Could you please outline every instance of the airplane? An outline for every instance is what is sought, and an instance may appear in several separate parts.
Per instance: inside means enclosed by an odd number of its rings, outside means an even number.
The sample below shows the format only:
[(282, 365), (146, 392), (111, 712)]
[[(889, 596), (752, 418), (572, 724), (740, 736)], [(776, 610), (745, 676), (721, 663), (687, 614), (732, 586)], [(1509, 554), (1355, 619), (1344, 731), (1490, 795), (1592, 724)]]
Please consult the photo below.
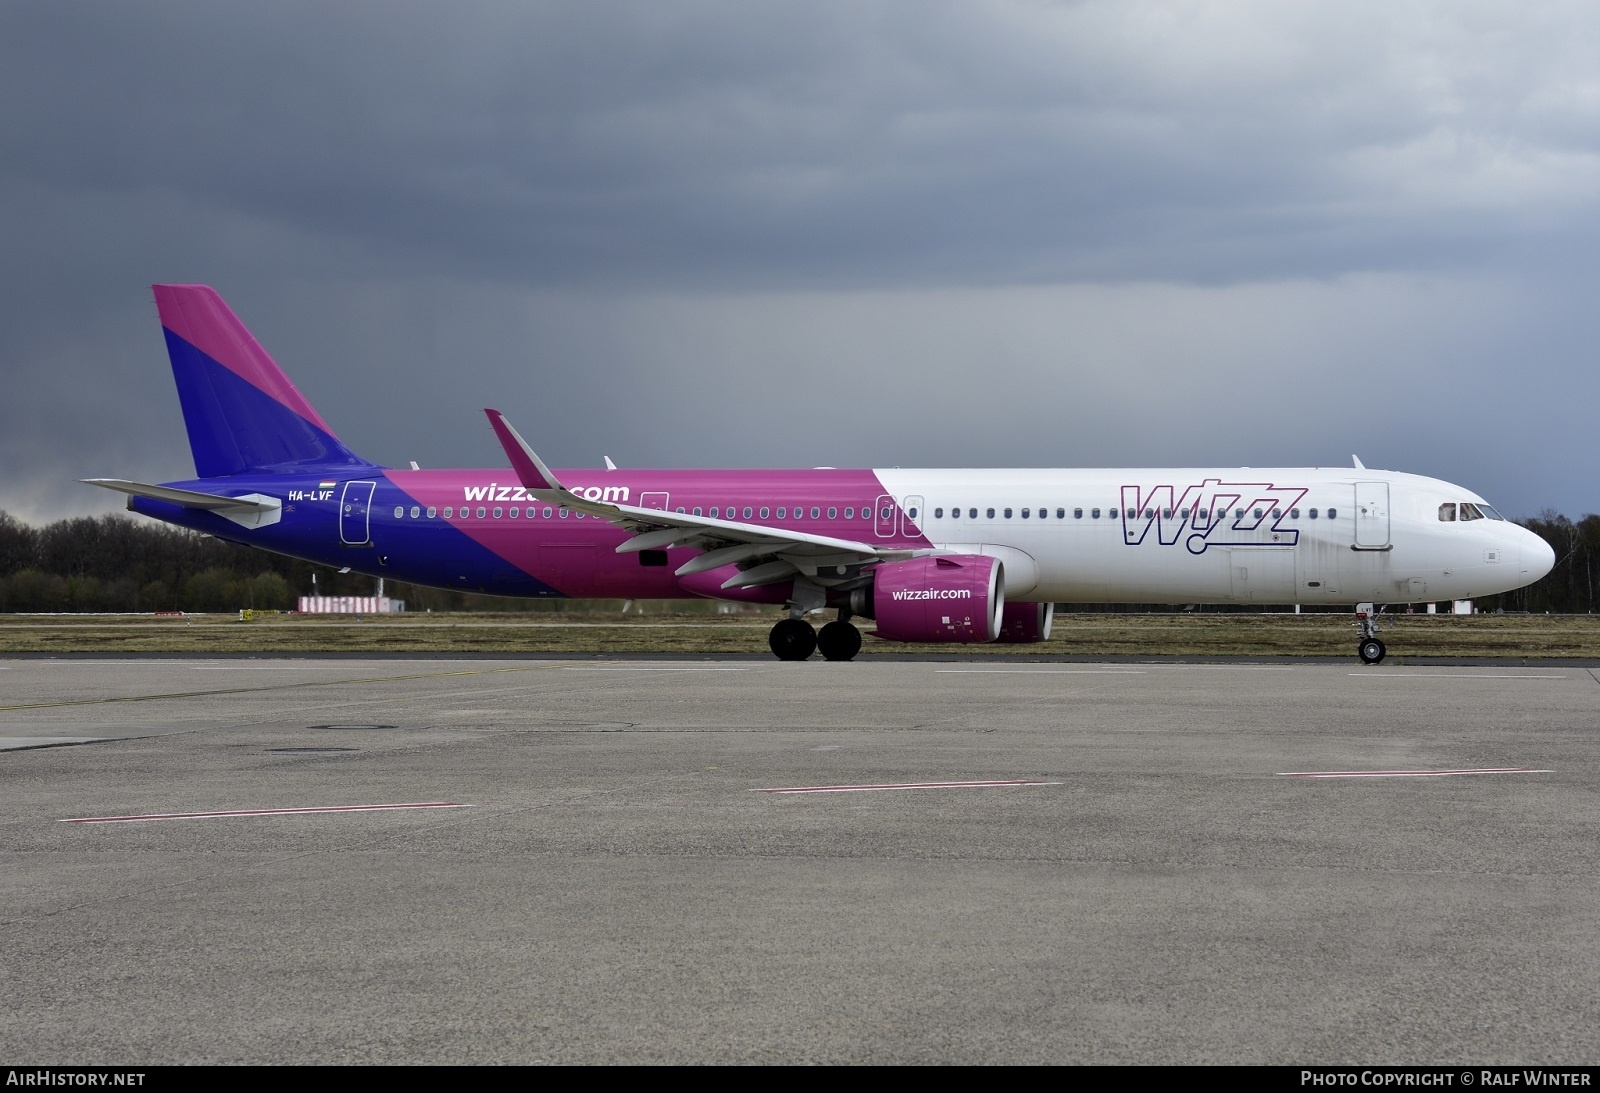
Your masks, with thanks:
[[(1375, 665), (1387, 655), (1376, 605), (1475, 598), (1526, 586), (1552, 570), (1554, 552), (1541, 538), (1502, 517), (1479, 494), (1439, 479), (1354, 466), (1347, 468), (629, 470), (550, 469), (498, 409), (485, 412), (511, 466), (476, 470), (399, 469), (369, 462), (346, 447), (212, 287), (160, 283), (153, 287), (195, 465), (195, 477), (155, 485), (111, 478), (82, 481), (125, 493), (129, 510), (221, 538), (328, 566), (433, 587), (518, 597), (711, 599), (788, 607), (768, 636), (779, 660), (851, 660), (863, 641), (852, 619), (871, 619), (879, 639), (898, 642), (1037, 643), (1050, 637), (1055, 604), (1091, 602), (1355, 605), (1359, 659)], [(837, 613), (819, 632), (805, 617), (819, 610)]]

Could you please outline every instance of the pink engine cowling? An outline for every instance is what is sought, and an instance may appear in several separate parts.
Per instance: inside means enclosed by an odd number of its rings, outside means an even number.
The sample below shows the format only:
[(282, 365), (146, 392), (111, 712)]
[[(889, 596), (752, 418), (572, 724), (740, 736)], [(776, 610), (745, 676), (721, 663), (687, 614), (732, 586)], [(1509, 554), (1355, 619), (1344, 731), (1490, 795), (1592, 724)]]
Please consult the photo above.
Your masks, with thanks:
[(1004, 607), (997, 643), (1036, 643), (1048, 640), (1053, 625), (1054, 603), (1026, 602), (1008, 602)]
[(997, 638), (1004, 609), (1003, 566), (999, 559), (977, 555), (927, 556), (877, 567), (874, 571), (873, 605), (877, 636), (888, 640), (914, 642), (989, 642)]

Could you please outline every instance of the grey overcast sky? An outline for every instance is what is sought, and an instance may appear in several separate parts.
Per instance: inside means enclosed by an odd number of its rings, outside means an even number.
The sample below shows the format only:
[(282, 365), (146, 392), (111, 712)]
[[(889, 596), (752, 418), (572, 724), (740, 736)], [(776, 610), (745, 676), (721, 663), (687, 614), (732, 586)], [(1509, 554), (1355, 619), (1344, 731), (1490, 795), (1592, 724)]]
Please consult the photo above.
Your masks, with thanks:
[(1435, 475), (1475, 488), (1510, 515), (1597, 511), (1596, 407), (1600, 405), (1600, 7), (1591, 3), (1181, 2), (617, 0), (409, 3), (0, 2), (0, 507), (31, 522), (118, 507), (78, 477), (185, 478), (192, 468), (148, 284), (204, 281), (220, 291), (347, 443), (374, 461), (431, 466), (503, 466), (480, 407), (498, 405), (556, 466), (894, 466), (1347, 465), (1353, 451), (1368, 465)]

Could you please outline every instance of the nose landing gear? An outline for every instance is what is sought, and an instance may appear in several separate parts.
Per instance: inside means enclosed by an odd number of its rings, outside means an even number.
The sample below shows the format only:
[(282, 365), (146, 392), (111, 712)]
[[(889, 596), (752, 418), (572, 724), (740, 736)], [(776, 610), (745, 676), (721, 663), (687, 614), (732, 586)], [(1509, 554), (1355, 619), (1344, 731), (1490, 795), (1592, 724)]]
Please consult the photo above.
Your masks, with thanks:
[(1363, 603), (1356, 606), (1357, 627), (1360, 637), (1358, 644), (1358, 655), (1363, 664), (1379, 664), (1386, 657), (1386, 645), (1376, 636), (1382, 629), (1373, 603)]

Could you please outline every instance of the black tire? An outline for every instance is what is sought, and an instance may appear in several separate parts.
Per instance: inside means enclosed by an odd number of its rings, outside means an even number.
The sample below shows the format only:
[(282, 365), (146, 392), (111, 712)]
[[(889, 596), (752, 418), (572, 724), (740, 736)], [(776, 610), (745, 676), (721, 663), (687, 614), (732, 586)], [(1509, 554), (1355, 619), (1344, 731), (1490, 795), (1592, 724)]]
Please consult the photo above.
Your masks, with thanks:
[(1378, 664), (1383, 660), (1386, 654), (1386, 648), (1383, 642), (1376, 638), (1367, 638), (1360, 642), (1358, 649), (1358, 655), (1364, 664)]
[(815, 629), (802, 619), (783, 619), (773, 627), (769, 635), (769, 648), (778, 659), (788, 661), (804, 661), (816, 650), (817, 638)]
[(849, 661), (859, 652), (862, 642), (860, 632), (850, 623), (842, 621), (835, 621), (824, 626), (817, 636), (817, 646), (826, 661)]

